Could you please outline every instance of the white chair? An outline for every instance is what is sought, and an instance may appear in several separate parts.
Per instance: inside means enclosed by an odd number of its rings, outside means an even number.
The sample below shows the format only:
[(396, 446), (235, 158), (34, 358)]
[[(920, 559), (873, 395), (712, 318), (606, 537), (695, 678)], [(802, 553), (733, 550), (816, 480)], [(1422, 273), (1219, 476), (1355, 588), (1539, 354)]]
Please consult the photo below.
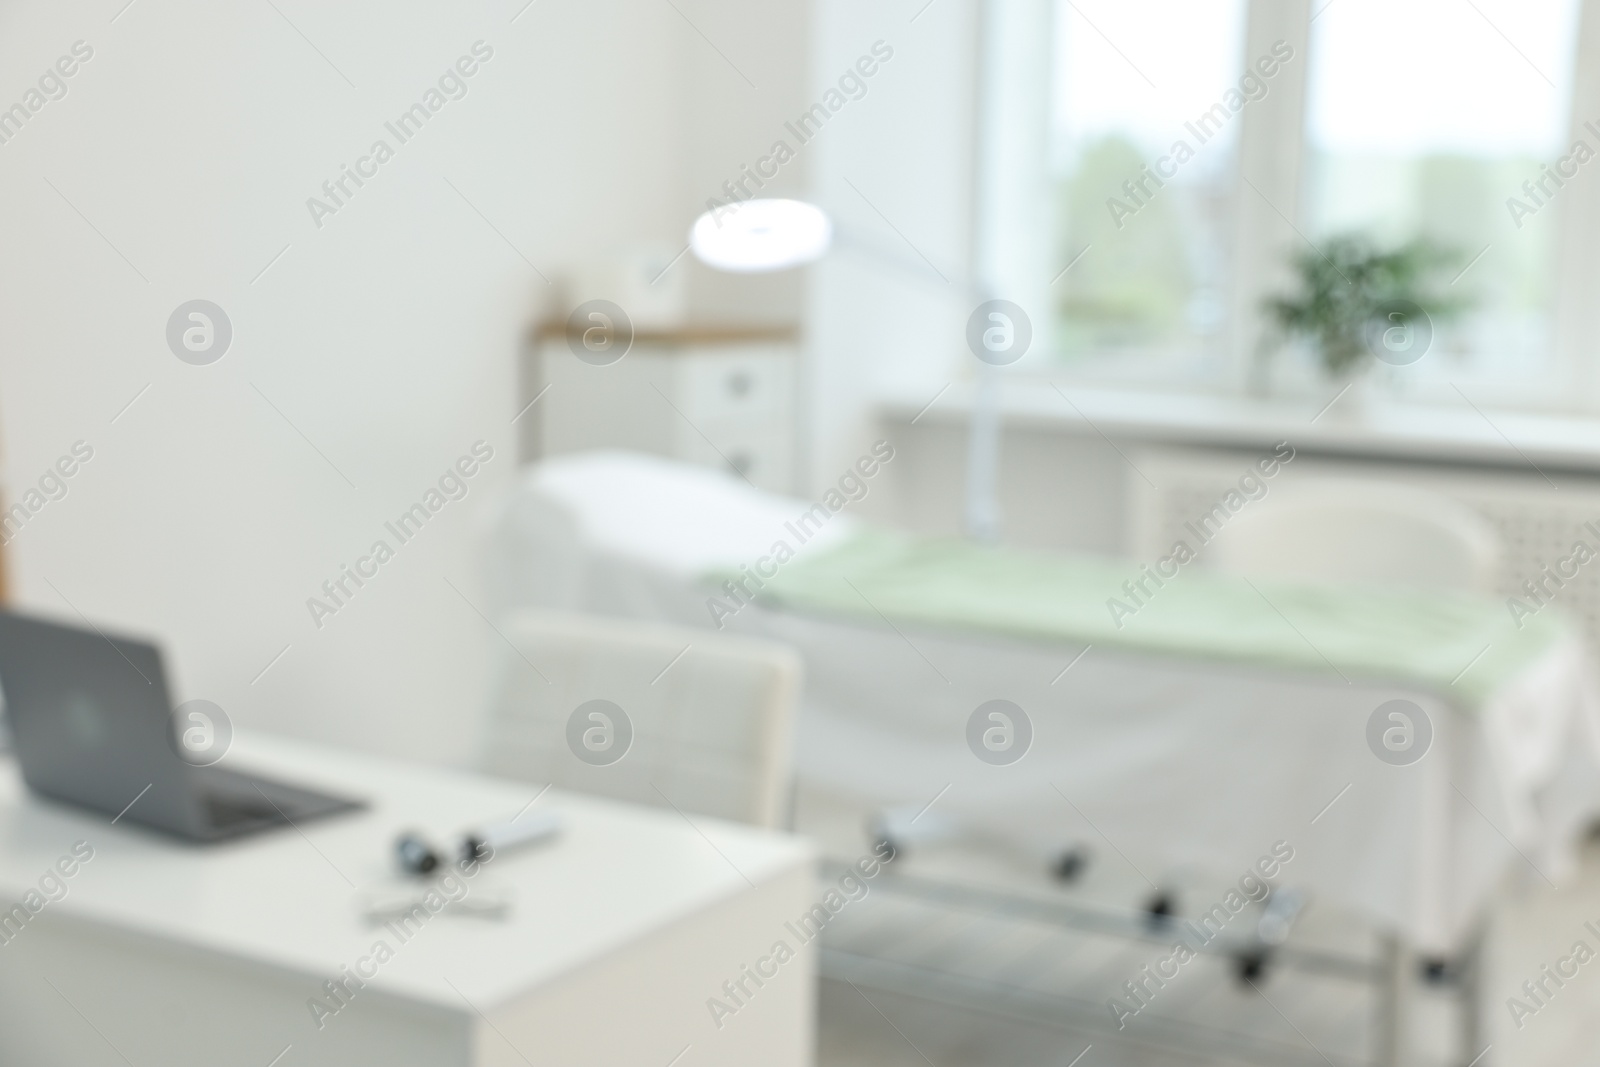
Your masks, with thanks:
[(786, 645), (700, 630), (538, 610), (517, 610), (502, 621), (500, 651), (483, 768), (492, 774), (769, 827), (779, 827), (786, 813), (791, 731), (801, 674), (799, 657)]
[(1246, 504), (1240, 512), (1227, 518), (1210, 544), (1201, 551), (1201, 559), (1216, 569), (1238, 574), (1307, 581), (1467, 590), (1494, 593), (1500, 553), (1499, 539), (1487, 519), (1443, 494), (1393, 483), (1331, 479), (1275, 489), (1267, 498)]

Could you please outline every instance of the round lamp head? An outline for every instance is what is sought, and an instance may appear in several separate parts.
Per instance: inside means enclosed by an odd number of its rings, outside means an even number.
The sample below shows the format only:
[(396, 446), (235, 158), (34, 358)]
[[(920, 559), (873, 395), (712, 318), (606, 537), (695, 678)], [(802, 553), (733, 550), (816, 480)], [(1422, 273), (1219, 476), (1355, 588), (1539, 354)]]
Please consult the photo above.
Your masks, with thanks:
[(690, 230), (690, 245), (697, 258), (711, 267), (728, 272), (747, 273), (777, 271), (809, 263), (823, 255), (831, 244), (832, 224), (823, 210), (804, 202), (785, 199), (753, 199), (713, 209), (700, 216)]

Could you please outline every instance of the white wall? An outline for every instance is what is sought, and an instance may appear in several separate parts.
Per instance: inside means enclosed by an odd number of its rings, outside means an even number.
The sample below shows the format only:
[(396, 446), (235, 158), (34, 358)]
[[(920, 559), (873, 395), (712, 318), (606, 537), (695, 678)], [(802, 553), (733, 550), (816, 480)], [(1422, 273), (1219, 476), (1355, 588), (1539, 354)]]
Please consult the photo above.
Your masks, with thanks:
[[(1131, 551), (1127, 518), (1129, 478), (1128, 462), (1104, 439), (1087, 427), (1044, 427), (1013, 421), (1002, 429), (1001, 461), (996, 484), (1003, 543), (1015, 548), (1120, 555)], [(933, 411), (911, 425), (907, 417), (885, 417), (880, 432), (896, 444), (897, 452), (878, 502), (889, 521), (920, 533), (955, 537), (964, 534), (963, 475), (967, 458), (968, 426), (964, 411), (953, 408)]]
[[(741, 167), (753, 167), (778, 139), (791, 139), (782, 125), (807, 106), (813, 26), (810, 0), (755, 4), (744, 0), (701, 0), (688, 4), (675, 0), (706, 36), (692, 35), (682, 48), (685, 88), (681, 128), (684, 175), (681, 229), (684, 233), (710, 197), (724, 198), (723, 183), (741, 177)], [(691, 314), (698, 320), (792, 325), (799, 321), (806, 277), (804, 270), (742, 276), (716, 272), (687, 255), (680, 263), (689, 278)], [(805, 197), (807, 192), (806, 160), (802, 157), (783, 167), (764, 187), (746, 186), (762, 196)]]
[(864, 5), (846, 0), (817, 0), (813, 100), (881, 38), (895, 53), (870, 81), (868, 94), (834, 116), (810, 144), (813, 197), (836, 219), (839, 237), (833, 254), (812, 267), (807, 308), (809, 481), (814, 490), (834, 481), (879, 433), (872, 417), (875, 400), (889, 387), (923, 390), (930, 399), (948, 382), (971, 374), (962, 331), (971, 308), (964, 285), (970, 259), (975, 4), (969, 0)]
[[(180, 698), (209, 697), (238, 721), (413, 756), (459, 762), (473, 750), (485, 659), (497, 639), (462, 597), (484, 604), (474, 553), (476, 511), (512, 477), (513, 349), (548, 290), (524, 257), (549, 276), (590, 250), (641, 240), (679, 242), (699, 194), (685, 178), (686, 126), (719, 121), (718, 98), (745, 90), (671, 5), (620, 0), (554, 0), (494, 2), (219, 5), (187, 0), (31, 5), (0, 3), (0, 107), (20, 98), (34, 77), (81, 38), (95, 55), (0, 153), (0, 192), (8, 209), (0, 262), (0, 439), (11, 500), (78, 438), (93, 444), (95, 458), (6, 547), (17, 603), (162, 637)], [(479, 438), (497, 450), (463, 502), (448, 506), (319, 631), (305, 602)], [(304, 203), (479, 38), (493, 46), (494, 58), (319, 231)], [(234, 323), (233, 348), (214, 366), (186, 366), (169, 353), (162, 333), (171, 310), (196, 296), (220, 303)]]

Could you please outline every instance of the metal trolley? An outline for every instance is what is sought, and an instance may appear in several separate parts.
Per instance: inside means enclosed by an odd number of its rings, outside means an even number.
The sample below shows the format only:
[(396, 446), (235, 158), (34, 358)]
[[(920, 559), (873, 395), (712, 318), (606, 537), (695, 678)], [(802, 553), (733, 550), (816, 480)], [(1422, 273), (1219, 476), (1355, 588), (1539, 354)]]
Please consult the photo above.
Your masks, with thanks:
[[(1158, 894), (1138, 907), (1120, 909), (1076, 898), (1070, 887), (991, 885), (970, 878), (913, 874), (901, 857), (874, 876), (865, 895), (831, 918), (821, 934), (823, 977), (1054, 1029), (1182, 1061), (1347, 1067), (1429, 1062), (1483, 1065), (1478, 1013), (1478, 938), (1458, 962), (1418, 963), (1399, 942), (1347, 923), (1335, 930), (1306, 930), (1305, 899), (1280, 889), (1206, 942), (1183, 937), (1186, 923), (1172, 894)], [(1179, 976), (1157, 987), (1146, 981), (1147, 1003), (1131, 1017), (1112, 1012), (1108, 999), (1181, 938), (1195, 951)], [(1460, 1052), (1404, 1048), (1420, 992), (1425, 1012), (1440, 1017), (1445, 1045), (1449, 1045), (1449, 1014), (1458, 1016)], [(1057, 883), (1077, 878), (1086, 860), (1082, 857), (1057, 864)], [(824, 863), (824, 877), (838, 878), (852, 868), (843, 862)]]

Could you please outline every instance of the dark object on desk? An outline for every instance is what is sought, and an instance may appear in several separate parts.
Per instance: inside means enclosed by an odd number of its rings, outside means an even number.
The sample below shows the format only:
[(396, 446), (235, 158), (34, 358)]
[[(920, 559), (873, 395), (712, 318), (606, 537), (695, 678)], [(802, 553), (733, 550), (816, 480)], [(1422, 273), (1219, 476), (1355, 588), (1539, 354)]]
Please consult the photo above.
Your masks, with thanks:
[(405, 832), (398, 837), (395, 844), (396, 859), (401, 870), (408, 874), (417, 875), (429, 875), (440, 866), (440, 857), (437, 851), (421, 836), (413, 832)]
[(218, 841), (364, 807), (362, 803), (222, 768), (195, 766), (180, 757), (172, 738), (173, 720), (160, 651), (154, 644), (0, 611), (0, 675), (18, 763), (28, 787), (40, 795), (200, 842)]
[(1143, 909), (1147, 925), (1151, 930), (1160, 931), (1173, 922), (1177, 911), (1177, 900), (1175, 894), (1167, 890), (1159, 890), (1146, 901)]
[(1051, 872), (1057, 881), (1064, 883), (1071, 883), (1080, 879), (1084, 874), (1089, 864), (1090, 858), (1087, 848), (1076, 846), (1067, 849), (1060, 853), (1052, 867)]
[[(475, 865), (489, 862), (502, 853), (554, 837), (562, 827), (562, 816), (554, 811), (539, 812), (524, 820), (523, 812), (509, 820), (464, 833), (456, 850), (455, 866), (475, 874)], [(438, 870), (444, 861), (443, 854), (416, 831), (405, 831), (395, 841), (395, 855), (398, 866), (406, 874), (426, 877)]]
[(526, 809), (510, 819), (464, 833), (457, 851), (462, 865), (489, 861), (503, 853), (547, 840), (557, 835), (562, 828), (563, 820), (559, 811), (542, 811), (529, 814)]

